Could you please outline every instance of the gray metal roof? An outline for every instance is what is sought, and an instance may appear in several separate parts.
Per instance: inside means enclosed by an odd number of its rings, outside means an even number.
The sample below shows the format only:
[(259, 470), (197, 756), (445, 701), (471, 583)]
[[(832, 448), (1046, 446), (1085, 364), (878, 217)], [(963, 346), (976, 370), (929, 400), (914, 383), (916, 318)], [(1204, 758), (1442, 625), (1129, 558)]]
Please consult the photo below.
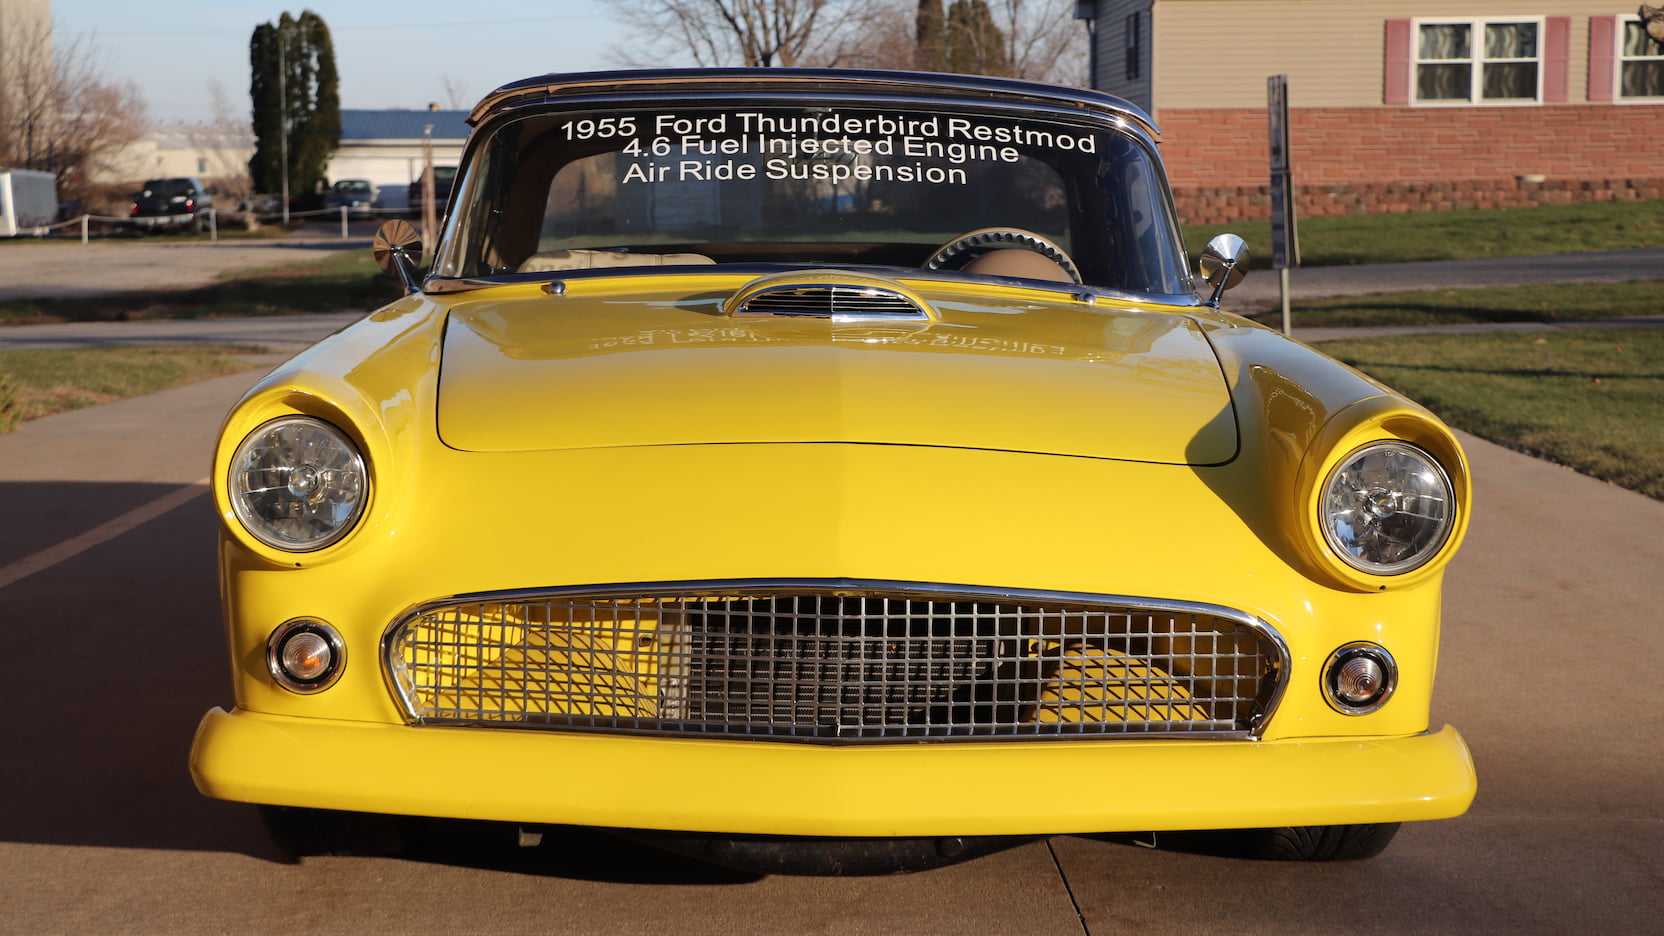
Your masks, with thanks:
[(391, 139), (420, 141), (425, 127), (432, 125), (432, 136), (435, 141), (461, 141), (468, 137), (470, 130), (466, 122), (469, 111), (455, 110), (356, 110), (342, 109), (341, 114), (341, 142), (346, 143), (357, 140), (387, 140)]

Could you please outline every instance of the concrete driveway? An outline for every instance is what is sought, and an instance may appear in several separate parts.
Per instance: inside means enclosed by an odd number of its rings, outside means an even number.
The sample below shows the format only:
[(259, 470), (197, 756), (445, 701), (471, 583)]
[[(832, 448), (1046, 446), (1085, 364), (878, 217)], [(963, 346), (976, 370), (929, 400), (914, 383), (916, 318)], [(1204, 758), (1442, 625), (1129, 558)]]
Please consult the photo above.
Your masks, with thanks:
[[(1062, 837), (924, 875), (869, 879), (751, 878), (708, 868), (580, 831), (552, 835), (538, 848), (516, 848), (510, 828), (462, 823), (432, 825), (426, 845), (395, 857), (312, 858), (289, 864), (267, 844), (250, 808), (198, 797), (184, 767), (193, 727), (205, 708), (230, 702), (214, 575), (214, 517), (201, 485), (220, 415), (254, 378), (250, 373), (29, 423), (0, 441), (0, 634), (8, 640), (0, 740), (0, 934), (414, 933), (1263, 934), (1532, 934), (1657, 932), (1664, 873), (1664, 711), (1654, 696), (1663, 661), (1657, 579), (1664, 560), (1664, 504), (1468, 438), (1476, 482), (1476, 514), (1465, 550), (1450, 570), (1435, 723), (1456, 723), (1476, 753), (1481, 793), (1464, 818), (1407, 826), (1382, 858), (1338, 865), (1258, 864), (1134, 847), (1089, 837)], [(1093, 783), (1093, 777), (1035, 777), (1037, 791), (1049, 783)]]

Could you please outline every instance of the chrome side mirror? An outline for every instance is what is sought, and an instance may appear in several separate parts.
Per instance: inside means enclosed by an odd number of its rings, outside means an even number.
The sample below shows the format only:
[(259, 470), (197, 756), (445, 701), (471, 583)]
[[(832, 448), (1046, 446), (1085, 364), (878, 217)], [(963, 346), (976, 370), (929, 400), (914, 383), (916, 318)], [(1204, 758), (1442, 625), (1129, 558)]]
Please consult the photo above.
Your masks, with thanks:
[(411, 223), (403, 219), (391, 219), (382, 224), (375, 235), (372, 248), (375, 261), (383, 272), (398, 276), (404, 287), (407, 296), (420, 291), (420, 279), (418, 272), (423, 256), (422, 236)]
[(1249, 247), (1243, 238), (1226, 232), (1215, 237), (1206, 244), (1199, 262), (1206, 283), (1214, 289), (1207, 303), (1210, 307), (1217, 308), (1224, 291), (1237, 285), (1246, 274), (1249, 255)]

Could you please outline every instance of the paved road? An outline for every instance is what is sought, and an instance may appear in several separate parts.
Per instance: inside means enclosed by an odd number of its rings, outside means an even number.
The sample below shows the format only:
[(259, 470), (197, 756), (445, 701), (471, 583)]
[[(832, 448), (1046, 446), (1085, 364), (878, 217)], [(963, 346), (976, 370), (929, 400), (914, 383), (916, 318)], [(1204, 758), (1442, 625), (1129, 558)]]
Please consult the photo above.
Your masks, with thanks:
[(274, 352), (293, 354), (362, 317), (362, 311), (219, 319), (146, 320), (123, 322), (92, 322), (0, 327), (0, 350), (17, 349), (73, 348), (104, 344), (145, 345), (164, 345), (194, 343), (230, 343), (260, 345)]
[(301, 236), (259, 241), (223, 240), (217, 243), (152, 243), (125, 241), (96, 241), (84, 246), (77, 241), (24, 242), (0, 245), (0, 301), (42, 298), (95, 298), (190, 289), (212, 284), (224, 271), (268, 267), (316, 259), (343, 250), (368, 250), (371, 242), (362, 235), (350, 240), (312, 236), (317, 231)]
[[(1409, 826), (1381, 859), (1341, 866), (1257, 864), (1131, 847), (1088, 837), (1063, 837), (936, 872), (897, 878), (828, 880), (730, 875), (576, 831), (521, 850), (504, 827), (458, 823), (432, 827), (430, 845), (400, 856), (316, 858), (288, 864), (266, 842), (250, 809), (197, 796), (184, 767), (192, 729), (205, 708), (230, 701), (214, 578), (214, 517), (198, 483), (220, 415), (255, 377), (240, 375), (30, 423), (0, 441), (0, 632), (6, 640), (0, 747), (0, 934), (446, 933), (1033, 934), (1535, 934), (1656, 932), (1664, 870), (1664, 710), (1656, 703), (1656, 674), (1664, 670), (1656, 581), (1664, 562), (1664, 505), (1470, 438), (1478, 507), (1467, 546), (1450, 571), (1435, 722), (1458, 724), (1476, 752), (1481, 793), (1467, 817)], [(1051, 783), (1094, 783), (1087, 777), (1034, 777), (1034, 796)]]

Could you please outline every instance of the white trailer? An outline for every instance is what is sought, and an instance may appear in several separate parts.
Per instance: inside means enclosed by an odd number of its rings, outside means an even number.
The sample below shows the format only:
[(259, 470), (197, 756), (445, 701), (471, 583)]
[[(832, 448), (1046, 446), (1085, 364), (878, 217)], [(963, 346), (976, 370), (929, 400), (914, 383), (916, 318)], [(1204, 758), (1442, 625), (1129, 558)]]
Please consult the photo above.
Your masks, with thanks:
[(0, 236), (38, 235), (44, 233), (44, 227), (54, 222), (59, 211), (55, 177), (53, 173), (16, 169), (0, 169)]

